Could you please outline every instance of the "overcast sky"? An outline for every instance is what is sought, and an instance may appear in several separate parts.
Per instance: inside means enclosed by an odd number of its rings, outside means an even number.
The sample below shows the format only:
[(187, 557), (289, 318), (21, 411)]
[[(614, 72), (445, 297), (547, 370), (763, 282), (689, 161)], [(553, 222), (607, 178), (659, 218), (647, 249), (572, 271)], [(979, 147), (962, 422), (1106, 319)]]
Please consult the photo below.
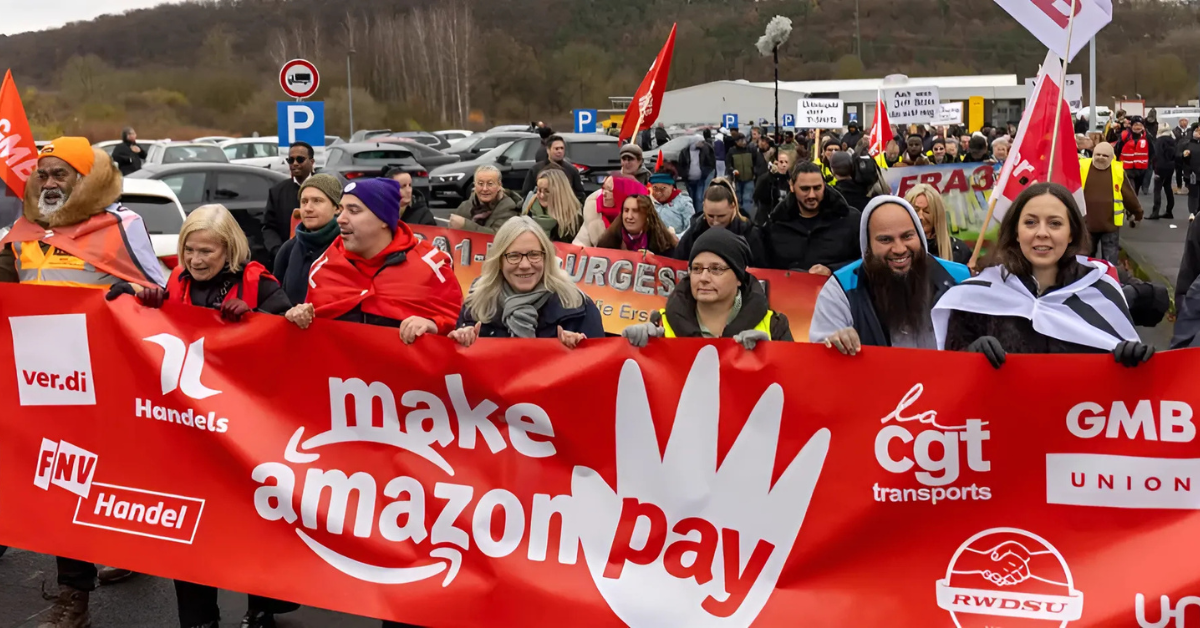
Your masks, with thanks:
[(145, 8), (169, 2), (179, 2), (184, 0), (55, 0), (51, 3), (22, 0), (0, 0), (0, 34), (12, 34), (58, 27), (70, 22), (90, 20), (104, 14), (119, 14), (131, 9)]

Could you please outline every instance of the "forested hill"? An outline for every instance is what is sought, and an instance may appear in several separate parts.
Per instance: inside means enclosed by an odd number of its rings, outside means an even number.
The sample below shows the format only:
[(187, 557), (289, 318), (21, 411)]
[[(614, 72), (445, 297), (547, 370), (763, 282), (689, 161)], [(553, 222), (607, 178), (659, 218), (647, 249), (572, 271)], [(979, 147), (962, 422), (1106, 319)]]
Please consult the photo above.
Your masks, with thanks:
[[(776, 14), (793, 18), (795, 31), (782, 51), (780, 77), (792, 80), (876, 76), (899, 72), (914, 76), (1005, 72), (1032, 77), (1045, 49), (991, 0), (610, 0), (205, 0), (107, 16), (49, 31), (0, 37), (0, 67), (12, 67), (36, 126), (47, 132), (115, 124), (133, 118), (151, 126), (185, 126), (240, 132), (273, 128), (276, 73), (281, 62), (299, 55), (315, 60), (322, 72), (322, 91), (334, 126), (346, 98), (346, 52), (353, 46), (355, 116), (360, 125), (388, 124), (391, 128), (553, 118), (581, 106), (605, 106), (609, 95), (630, 95), (675, 21), (679, 26), (671, 88), (719, 79), (769, 80), (773, 66), (753, 48), (766, 23)], [(1200, 10), (1195, 3), (1116, 0), (1114, 23), (1100, 34), (1100, 100), (1138, 93), (1153, 102), (1181, 102), (1195, 96), (1200, 60)], [(1074, 66), (1085, 71), (1086, 52)], [(855, 4), (861, 13), (856, 31)]]

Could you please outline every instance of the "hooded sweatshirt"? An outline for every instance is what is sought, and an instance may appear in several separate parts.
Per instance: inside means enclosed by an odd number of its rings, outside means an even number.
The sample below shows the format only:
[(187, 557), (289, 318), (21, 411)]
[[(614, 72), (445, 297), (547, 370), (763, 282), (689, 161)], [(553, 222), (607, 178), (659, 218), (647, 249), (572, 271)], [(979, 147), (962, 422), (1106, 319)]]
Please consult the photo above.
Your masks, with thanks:
[[(836, 272), (825, 284), (818, 296), (810, 328), (809, 342), (822, 342), (843, 328), (855, 328), (864, 346), (885, 346), (914, 348), (937, 349), (937, 341), (929, 311), (924, 313), (925, 321), (920, 330), (897, 330), (884, 325), (875, 311), (861, 259)], [(894, 204), (901, 206), (908, 212), (921, 242), (921, 251), (925, 254), (931, 286), (931, 298), (927, 306), (930, 311), (939, 298), (954, 285), (970, 277), (970, 270), (964, 265), (939, 259), (928, 254), (928, 244), (917, 213), (906, 200), (894, 196), (879, 196), (872, 200), (863, 211), (859, 230), (861, 254), (867, 256), (869, 242), (868, 229), (871, 216), (881, 205)]]

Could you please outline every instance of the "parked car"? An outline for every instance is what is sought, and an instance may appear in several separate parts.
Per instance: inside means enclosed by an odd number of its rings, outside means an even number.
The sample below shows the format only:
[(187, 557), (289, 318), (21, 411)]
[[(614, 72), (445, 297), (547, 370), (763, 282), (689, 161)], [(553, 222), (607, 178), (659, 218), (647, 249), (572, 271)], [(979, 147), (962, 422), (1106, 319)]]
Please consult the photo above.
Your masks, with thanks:
[(269, 261), (262, 239), (261, 227), (269, 190), (289, 176), (265, 168), (225, 163), (192, 163), (148, 165), (125, 179), (148, 179), (165, 183), (177, 198), (185, 213), (190, 213), (200, 206), (211, 203), (220, 203), (230, 210), (249, 240), (253, 259), (260, 262)]
[(195, 138), (192, 142), (203, 143), (210, 143), (219, 145), (225, 142), (236, 139), (228, 136), (204, 136), (206, 137)]
[[(680, 156), (685, 149), (689, 149), (695, 142), (704, 139), (701, 134), (683, 136), (672, 139), (660, 149), (655, 149), (644, 152), (644, 165), (653, 172), (660, 152), (663, 153), (665, 162), (671, 162), (677, 169)], [(687, 173), (677, 173), (685, 177)]]
[(286, 166), (284, 159), (285, 155), (281, 154), (278, 137), (265, 137), (232, 139), (218, 144), (225, 154), (230, 163), (269, 168), (276, 168), (280, 166)]
[(381, 136), (389, 135), (393, 133), (390, 129), (381, 129), (377, 130), (360, 130), (355, 132), (348, 141), (348, 143), (357, 143), (365, 141), (369, 139)]
[(461, 155), (463, 159), (470, 159), (487, 152), (502, 144), (526, 138), (540, 138), (537, 134), (526, 132), (506, 132), (490, 132), (475, 134), (443, 151), (449, 154), (456, 154)]
[(175, 143), (154, 144), (147, 151), (147, 156), (144, 165), (187, 163), (228, 163), (229, 161), (222, 149), (213, 144), (199, 143), (173, 142)]
[(462, 155), (449, 154), (420, 143), (410, 138), (403, 138), (389, 137), (376, 139), (380, 142), (393, 143), (403, 146), (413, 152), (415, 159), (427, 170), (462, 161)]
[(327, 150), (327, 160), (321, 172), (337, 176), (343, 185), (356, 179), (382, 177), (390, 168), (399, 167), (412, 174), (414, 189), (427, 195), (429, 188), (428, 170), (419, 163), (412, 148), (406, 143), (376, 141), (340, 144)]
[(528, 124), (512, 124), (508, 125), (499, 125), (488, 130), (488, 133), (501, 132), (532, 132), (532, 127)]
[(573, 164), (580, 172), (585, 193), (589, 194), (598, 189), (610, 171), (620, 170), (619, 150), (620, 146), (617, 137), (600, 134), (587, 134), (561, 133), (560, 135), (566, 143), (566, 159)]
[(472, 131), (466, 130), (444, 130), (434, 132), (434, 134), (445, 139), (451, 145), (467, 138), (474, 134)]
[(475, 171), (481, 166), (492, 165), (501, 171), (502, 185), (507, 189), (520, 191), (529, 172), (536, 163), (535, 159), (541, 144), (540, 137), (532, 136), (505, 143), (471, 160), (440, 167), (430, 172), (431, 199), (454, 203), (458, 203), (468, 198), (473, 191), (473, 179)]
[[(422, 132), (399, 132), (385, 137), (389, 138), (410, 139), (414, 141), (438, 150), (444, 150), (452, 146), (448, 141), (438, 135)], [(386, 139), (381, 137), (376, 139)]]
[(166, 269), (167, 275), (178, 263), (178, 237), (185, 218), (185, 213), (178, 198), (168, 185), (162, 181), (129, 177), (124, 177), (122, 192), (119, 203), (140, 216), (150, 236), (155, 255), (160, 259)]

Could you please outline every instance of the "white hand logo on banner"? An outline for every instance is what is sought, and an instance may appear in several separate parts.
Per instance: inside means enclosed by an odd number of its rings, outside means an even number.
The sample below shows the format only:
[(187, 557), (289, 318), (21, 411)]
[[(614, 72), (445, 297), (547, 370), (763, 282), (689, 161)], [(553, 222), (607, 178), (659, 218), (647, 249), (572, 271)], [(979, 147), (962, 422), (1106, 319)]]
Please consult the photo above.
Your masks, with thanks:
[(758, 401), (741, 433), (718, 469), (717, 445), (720, 408), (718, 351), (710, 345), (699, 352), (684, 386), (665, 453), (661, 454), (640, 367), (632, 359), (624, 364), (618, 388), (616, 426), (617, 488), (615, 492), (596, 471), (576, 466), (572, 480), (572, 511), (593, 580), (615, 614), (631, 627), (743, 628), (750, 626), (769, 600), (799, 532), (830, 446), (830, 430), (819, 429), (771, 487), (784, 401), (782, 387), (772, 383)]

